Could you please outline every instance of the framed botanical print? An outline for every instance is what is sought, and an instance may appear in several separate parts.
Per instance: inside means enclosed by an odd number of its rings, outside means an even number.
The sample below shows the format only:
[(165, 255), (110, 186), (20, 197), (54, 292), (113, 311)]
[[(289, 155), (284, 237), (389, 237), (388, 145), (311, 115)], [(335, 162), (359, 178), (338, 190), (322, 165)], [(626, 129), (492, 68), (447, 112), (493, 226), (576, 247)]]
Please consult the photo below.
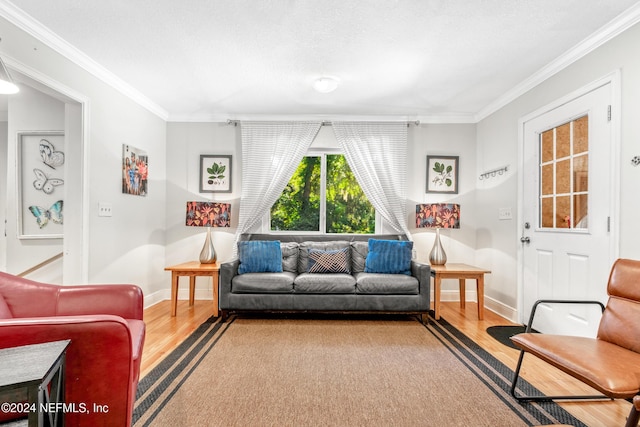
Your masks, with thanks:
[(458, 194), (458, 189), (459, 161), (459, 156), (433, 156), (427, 155), (426, 185), (426, 193), (443, 193)]
[(230, 193), (232, 190), (232, 155), (200, 155), (200, 164), (199, 191), (202, 193), (206, 192), (213, 193)]

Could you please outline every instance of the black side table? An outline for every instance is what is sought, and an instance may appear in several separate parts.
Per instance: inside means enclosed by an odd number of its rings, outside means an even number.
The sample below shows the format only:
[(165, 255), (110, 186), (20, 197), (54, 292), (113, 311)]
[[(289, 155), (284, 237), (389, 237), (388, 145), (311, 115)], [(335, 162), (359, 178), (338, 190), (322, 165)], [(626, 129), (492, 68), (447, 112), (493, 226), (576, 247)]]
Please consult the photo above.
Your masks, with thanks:
[(20, 412), (28, 415), (28, 426), (41, 427), (47, 426), (56, 427), (64, 425), (64, 372), (65, 354), (70, 340), (52, 342), (9, 348), (0, 350), (0, 402), (3, 412)]

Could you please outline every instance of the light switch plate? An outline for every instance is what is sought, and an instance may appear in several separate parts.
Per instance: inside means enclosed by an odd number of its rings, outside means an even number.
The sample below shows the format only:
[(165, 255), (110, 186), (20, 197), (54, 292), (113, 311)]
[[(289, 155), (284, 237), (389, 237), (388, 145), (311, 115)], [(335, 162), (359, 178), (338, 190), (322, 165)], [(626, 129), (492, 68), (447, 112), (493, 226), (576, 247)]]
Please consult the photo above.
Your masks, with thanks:
[(99, 205), (98, 212), (98, 216), (101, 217), (111, 217), (113, 208), (111, 203), (100, 202)]
[(509, 220), (513, 219), (512, 215), (512, 211), (511, 207), (506, 207), (508, 208), (499, 208), (499, 212), (498, 217), (499, 220)]

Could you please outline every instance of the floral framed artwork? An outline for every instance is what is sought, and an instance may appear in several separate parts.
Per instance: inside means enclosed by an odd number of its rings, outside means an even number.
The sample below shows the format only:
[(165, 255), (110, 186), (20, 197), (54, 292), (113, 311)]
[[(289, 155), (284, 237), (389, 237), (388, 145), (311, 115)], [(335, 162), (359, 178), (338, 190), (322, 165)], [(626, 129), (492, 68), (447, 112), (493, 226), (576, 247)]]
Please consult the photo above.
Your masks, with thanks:
[(200, 155), (200, 164), (199, 191), (202, 193), (206, 192), (211, 193), (230, 193), (232, 190), (232, 155)]
[(18, 239), (55, 239), (63, 237), (63, 203), (65, 168), (64, 133), (60, 131), (35, 131), (17, 133), (17, 150), (18, 222)]
[(458, 189), (459, 161), (459, 156), (433, 156), (427, 155), (426, 187), (426, 193), (441, 193), (458, 194)]

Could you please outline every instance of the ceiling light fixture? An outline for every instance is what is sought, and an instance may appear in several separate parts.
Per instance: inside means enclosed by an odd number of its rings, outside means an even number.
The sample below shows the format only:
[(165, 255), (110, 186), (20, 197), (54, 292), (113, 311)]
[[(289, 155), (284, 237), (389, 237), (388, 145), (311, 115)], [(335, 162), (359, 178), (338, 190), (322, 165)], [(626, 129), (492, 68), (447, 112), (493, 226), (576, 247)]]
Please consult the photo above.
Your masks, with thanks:
[(329, 76), (324, 76), (315, 80), (313, 84), (313, 88), (320, 93), (329, 93), (335, 91), (339, 83), (339, 79), (337, 77)]

